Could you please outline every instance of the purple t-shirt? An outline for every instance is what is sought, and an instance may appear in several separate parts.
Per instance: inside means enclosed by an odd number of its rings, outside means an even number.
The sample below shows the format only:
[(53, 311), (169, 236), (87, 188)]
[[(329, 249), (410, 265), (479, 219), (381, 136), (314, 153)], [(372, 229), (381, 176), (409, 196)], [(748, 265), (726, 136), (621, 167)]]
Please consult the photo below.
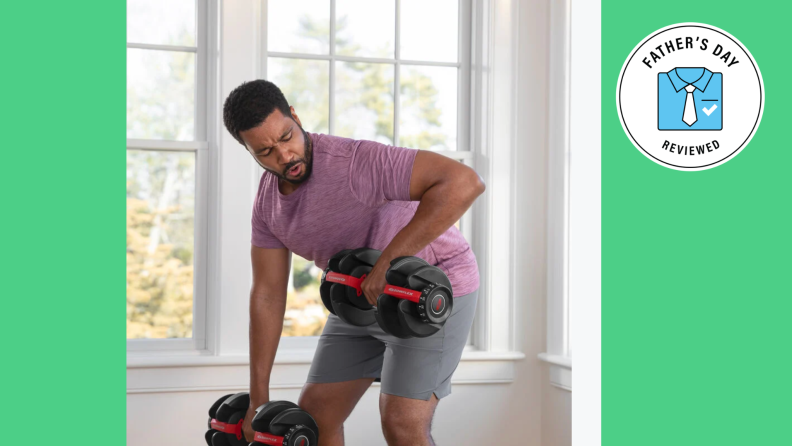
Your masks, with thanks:
[[(392, 146), (376, 142), (308, 132), (313, 144), (313, 161), (311, 177), (289, 195), (283, 195), (279, 190), (277, 177), (266, 171), (262, 174), (252, 213), (252, 245), (263, 248), (286, 248), (308, 260), (313, 260), (320, 269), (326, 268), (329, 258), (340, 250), (363, 247), (384, 250), (398, 232), (413, 218), (419, 202), (410, 200), (409, 189), (413, 163), (418, 150)], [(415, 255), (442, 269), (451, 281), (454, 297), (471, 293), (479, 287), (478, 267), (475, 256), (466, 240), (455, 226), (451, 227)]]

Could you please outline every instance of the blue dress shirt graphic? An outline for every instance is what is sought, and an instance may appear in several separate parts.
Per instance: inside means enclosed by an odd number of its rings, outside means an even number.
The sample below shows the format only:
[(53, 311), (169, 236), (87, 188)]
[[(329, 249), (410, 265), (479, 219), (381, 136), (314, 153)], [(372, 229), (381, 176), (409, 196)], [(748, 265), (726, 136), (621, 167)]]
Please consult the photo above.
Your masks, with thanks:
[[(658, 130), (722, 130), (723, 103), (722, 92), (722, 74), (712, 72), (704, 68), (678, 67), (666, 73), (658, 73)], [(696, 87), (692, 90), (696, 120), (691, 126), (683, 120), (688, 93), (685, 87), (689, 85)]]

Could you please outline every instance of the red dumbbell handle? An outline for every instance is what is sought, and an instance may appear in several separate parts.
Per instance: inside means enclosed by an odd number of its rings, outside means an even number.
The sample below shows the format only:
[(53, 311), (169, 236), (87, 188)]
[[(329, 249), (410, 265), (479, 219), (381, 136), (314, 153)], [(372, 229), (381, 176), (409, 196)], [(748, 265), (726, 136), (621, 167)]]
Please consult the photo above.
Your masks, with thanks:
[[(241, 441), (243, 436), (242, 429), (242, 425), (245, 420), (241, 420), (236, 424), (231, 424), (217, 421), (216, 419), (211, 419), (211, 428), (226, 433), (235, 435)], [(255, 432), (254, 441), (268, 445), (277, 446), (281, 446), (284, 440), (284, 436), (277, 436), (269, 433)]]
[[(362, 294), (361, 285), (366, 276), (366, 274), (359, 278), (330, 271), (325, 277), (325, 280), (330, 282), (337, 283), (349, 286), (355, 289), (359, 297)], [(422, 292), (387, 284), (382, 294), (384, 294), (418, 303)]]
[(219, 421), (213, 418), (211, 421), (211, 428), (226, 433), (236, 435), (237, 439), (242, 440), (243, 435), (242, 430), (242, 426), (244, 419), (240, 420), (235, 424), (231, 424)]

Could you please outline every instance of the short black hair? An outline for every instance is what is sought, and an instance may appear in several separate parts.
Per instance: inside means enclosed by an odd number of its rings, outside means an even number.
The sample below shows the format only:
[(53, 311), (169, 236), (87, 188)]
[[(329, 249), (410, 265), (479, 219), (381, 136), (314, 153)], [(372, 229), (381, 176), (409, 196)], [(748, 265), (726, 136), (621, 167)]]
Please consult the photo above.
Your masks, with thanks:
[(259, 126), (275, 109), (279, 109), (283, 115), (292, 119), (290, 107), (281, 90), (272, 82), (262, 79), (244, 82), (233, 90), (225, 100), (223, 111), (224, 126), (240, 144), (245, 145), (239, 133)]

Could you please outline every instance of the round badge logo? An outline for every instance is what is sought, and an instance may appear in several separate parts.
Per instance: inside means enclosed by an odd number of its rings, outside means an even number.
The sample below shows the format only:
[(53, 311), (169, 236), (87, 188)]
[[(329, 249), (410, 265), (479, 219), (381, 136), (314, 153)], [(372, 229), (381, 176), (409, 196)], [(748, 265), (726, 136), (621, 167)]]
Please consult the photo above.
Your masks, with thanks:
[(441, 312), (444, 308), (444, 298), (442, 295), (438, 295), (433, 298), (431, 303), (430, 306), (434, 314), (440, 314)]
[(690, 171), (710, 169), (731, 160), (749, 143), (761, 120), (764, 102), (764, 85), (759, 68), (749, 51), (734, 36), (714, 26), (698, 23), (681, 23), (668, 26), (654, 32), (635, 47), (622, 67), (617, 86), (617, 104), (622, 127), (633, 143), (643, 154), (656, 163), (673, 169)]

